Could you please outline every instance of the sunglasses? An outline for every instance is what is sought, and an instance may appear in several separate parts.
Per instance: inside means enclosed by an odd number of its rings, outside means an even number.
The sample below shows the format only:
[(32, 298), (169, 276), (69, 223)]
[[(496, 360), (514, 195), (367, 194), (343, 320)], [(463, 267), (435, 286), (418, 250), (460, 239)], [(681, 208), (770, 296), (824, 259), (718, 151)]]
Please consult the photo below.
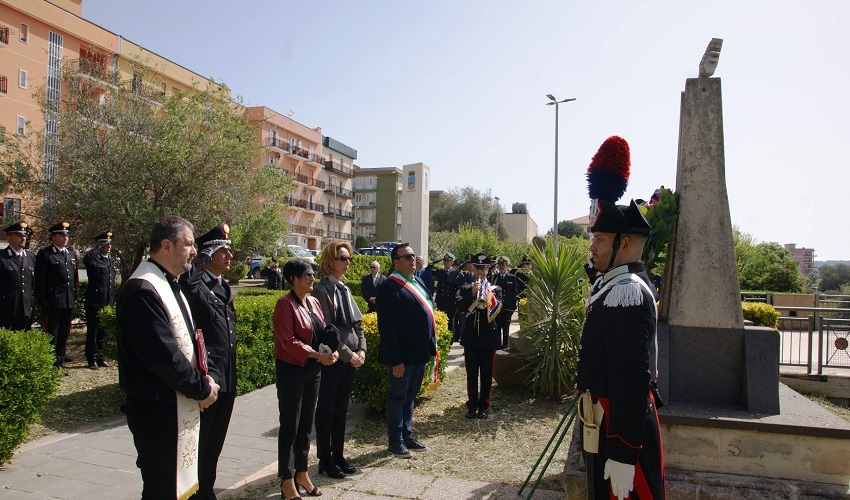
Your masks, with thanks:
[(352, 257), (348, 256), (339, 256), (334, 259), (343, 262), (350, 262), (353, 260)]
[(308, 272), (304, 273), (302, 277), (307, 278), (311, 278), (315, 279), (316, 273), (311, 271), (312, 272)]
[(412, 254), (407, 254), (398, 256), (397, 259), (406, 259), (409, 261), (415, 260), (415, 254), (410, 253)]

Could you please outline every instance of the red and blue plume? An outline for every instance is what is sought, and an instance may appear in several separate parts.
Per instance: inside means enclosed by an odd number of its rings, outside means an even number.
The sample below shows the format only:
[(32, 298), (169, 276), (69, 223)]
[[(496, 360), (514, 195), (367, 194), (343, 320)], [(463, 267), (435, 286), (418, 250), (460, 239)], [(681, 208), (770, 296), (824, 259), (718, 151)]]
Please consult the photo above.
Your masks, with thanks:
[(605, 140), (593, 158), (587, 172), (589, 198), (604, 200), (615, 203), (621, 198), (627, 188), (630, 171), (630, 151), (628, 143), (622, 138), (618, 136), (612, 136)]

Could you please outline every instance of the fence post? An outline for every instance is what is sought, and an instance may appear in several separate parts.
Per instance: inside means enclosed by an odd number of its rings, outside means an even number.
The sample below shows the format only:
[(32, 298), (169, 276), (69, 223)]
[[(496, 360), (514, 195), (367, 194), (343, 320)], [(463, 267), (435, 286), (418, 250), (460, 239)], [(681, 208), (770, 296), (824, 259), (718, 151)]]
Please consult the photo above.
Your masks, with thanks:
[(823, 356), (824, 356), (823, 350), (824, 343), (823, 334), (822, 319), (818, 311), (820, 300), (820, 294), (818, 290), (814, 290), (814, 295), (815, 305), (814, 318), (815, 327), (818, 332), (817, 368), (817, 374), (822, 375)]
[(808, 318), (808, 345), (807, 374), (812, 374), (812, 366), (813, 346), (814, 318), (811, 314)]

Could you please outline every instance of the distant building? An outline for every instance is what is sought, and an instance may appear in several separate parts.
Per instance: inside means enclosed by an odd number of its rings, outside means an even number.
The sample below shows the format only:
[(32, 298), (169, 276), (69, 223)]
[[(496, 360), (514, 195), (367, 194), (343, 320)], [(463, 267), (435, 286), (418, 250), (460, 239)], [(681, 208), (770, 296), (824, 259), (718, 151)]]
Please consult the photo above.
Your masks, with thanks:
[(806, 276), (810, 275), (815, 271), (814, 260), (815, 253), (813, 248), (796, 248), (796, 244), (790, 243), (783, 246), (787, 249), (798, 263), (801, 273)]
[(354, 196), (355, 236), (363, 236), (367, 238), (374, 244), (380, 244), (390, 242), (399, 242), (401, 237), (402, 179), (402, 170), (396, 167), (363, 168), (355, 165), (353, 188)]
[(588, 215), (586, 215), (572, 220), (570, 221), (580, 226), (584, 229), (586, 233), (591, 234), (590, 228), (591, 226)]
[(528, 213), (526, 203), (513, 203), (511, 213), (505, 213), (505, 223), (508, 233), (509, 238), (527, 243), (531, 242), (534, 237), (538, 235), (538, 226)]

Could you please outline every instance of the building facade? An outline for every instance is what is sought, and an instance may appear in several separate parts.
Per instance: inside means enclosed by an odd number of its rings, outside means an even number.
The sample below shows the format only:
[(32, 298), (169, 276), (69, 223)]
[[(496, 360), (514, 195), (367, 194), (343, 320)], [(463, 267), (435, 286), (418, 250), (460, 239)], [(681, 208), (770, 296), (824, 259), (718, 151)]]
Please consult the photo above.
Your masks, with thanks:
[(814, 260), (815, 254), (814, 249), (808, 248), (797, 248), (795, 243), (784, 244), (784, 248), (788, 250), (792, 255), (794, 259), (798, 262), (799, 268), (801, 273), (806, 276), (810, 276), (815, 271)]
[(393, 242), (399, 242), (401, 238), (402, 180), (402, 170), (395, 167), (363, 168), (355, 166), (353, 188), (354, 194), (355, 228), (355, 236), (364, 236), (374, 245)]

